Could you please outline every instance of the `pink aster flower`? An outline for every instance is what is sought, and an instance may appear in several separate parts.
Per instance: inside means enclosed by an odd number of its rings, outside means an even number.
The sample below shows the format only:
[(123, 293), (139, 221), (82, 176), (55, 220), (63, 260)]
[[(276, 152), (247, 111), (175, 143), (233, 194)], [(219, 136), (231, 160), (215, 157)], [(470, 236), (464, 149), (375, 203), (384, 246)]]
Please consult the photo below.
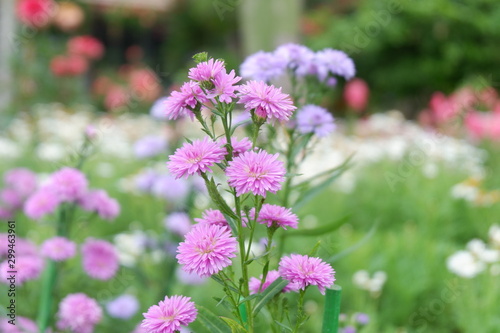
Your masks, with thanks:
[(199, 63), (196, 67), (189, 70), (188, 78), (192, 80), (201, 82), (202, 81), (209, 81), (215, 78), (221, 74), (225, 73), (225, 69), (224, 62), (220, 60), (209, 59), (208, 61)]
[(55, 211), (59, 204), (60, 200), (58, 196), (52, 191), (46, 188), (42, 188), (36, 192), (31, 196), (27, 200), (24, 205), (24, 213), (30, 218), (36, 220), (43, 218), (46, 215), (51, 214)]
[(281, 258), (279, 265), (279, 274), (285, 279), (296, 285), (298, 289), (306, 290), (304, 289), (310, 285), (317, 285), (320, 292), (324, 295), (325, 293), (325, 288), (332, 286), (335, 280), (334, 276), (335, 272), (331, 266), (327, 263), (323, 262), (320, 258), (312, 257), (306, 255), (290, 254), (292, 255)]
[(89, 238), (85, 242), (82, 247), (82, 262), (84, 270), (90, 277), (101, 280), (109, 280), (115, 275), (119, 267), (118, 256), (116, 251), (112, 244), (106, 241)]
[(22, 207), (23, 202), (23, 198), (21, 196), (17, 191), (11, 188), (7, 188), (0, 190), (0, 203), (3, 203), (10, 210), (16, 210)]
[(201, 224), (216, 225), (224, 227), (228, 225), (227, 221), (224, 216), (219, 210), (207, 209), (202, 214), (202, 218), (194, 218), (195, 221)]
[(48, 239), (42, 244), (41, 249), (41, 255), (55, 261), (62, 261), (66, 260), (75, 256), (76, 252), (76, 244), (68, 239), (64, 237), (54, 237), (49, 239)]
[[(235, 137), (231, 137), (231, 145), (233, 149), (233, 157), (236, 157), (245, 152), (251, 150), (252, 146), (252, 142), (246, 137), (241, 140), (239, 140)], [(224, 136), (219, 139), (219, 144), (224, 147), (227, 143), (227, 140)]]
[[(22, 285), (25, 281), (34, 280), (38, 278), (43, 270), (44, 266), (44, 261), (40, 257), (32, 255), (23, 255), (15, 257), (15, 268), (16, 274), (15, 284), (18, 286)], [(7, 279), (12, 273), (7, 272), (14, 270), (10, 268), (10, 263), (6, 260), (0, 264), (0, 278), (3, 283), (10, 283)]]
[[(262, 292), (266, 289), (280, 276), (279, 272), (275, 270), (272, 270), (267, 273), (265, 282), (263, 283), (261, 288), (262, 279), (262, 275), (258, 278), (253, 277), (250, 279), (249, 284), (250, 294), (253, 294)], [(289, 284), (283, 288), (283, 292), (287, 292), (293, 290), (294, 288), (290, 285), (292, 284)]]
[(10, 188), (15, 190), (19, 195), (23, 197), (27, 197), (35, 191), (37, 187), (37, 179), (36, 174), (29, 170), (24, 168), (16, 168), (12, 169), (5, 173), (4, 178), (5, 185)]
[(204, 103), (208, 100), (205, 94), (196, 82), (190, 81), (183, 84), (180, 89), (180, 92), (176, 91), (173, 91), (170, 96), (165, 102), (164, 105), (168, 119), (176, 119), (182, 116), (189, 115), (194, 120), (194, 114), (192, 111), (196, 106), (199, 103), (197, 102)]
[(284, 180), (286, 172), (283, 162), (278, 160), (278, 154), (272, 155), (263, 150), (257, 152), (249, 151), (242, 154), (231, 161), (226, 169), (226, 174), (228, 178), (229, 185), (235, 188), (238, 196), (251, 192), (255, 195), (259, 195), (266, 197), (267, 192), (275, 193), (281, 188), (281, 184)]
[(117, 200), (110, 197), (106, 191), (101, 189), (102, 190), (94, 190), (88, 191), (82, 196), (78, 202), (82, 209), (89, 211), (93, 211), (97, 212), (99, 216), (103, 219), (108, 220), (113, 220), (119, 215), (120, 211), (120, 206)]
[(61, 201), (66, 202), (72, 202), (78, 199), (85, 194), (87, 190), (88, 182), (85, 175), (79, 170), (73, 168), (65, 167), (60, 170), (52, 174), (49, 180), (47, 187), (52, 191), (59, 197)]
[(174, 155), (170, 155), (170, 162), (167, 163), (170, 172), (177, 178), (187, 177), (191, 175), (204, 173), (210, 170), (210, 167), (217, 163), (222, 162), (227, 153), (226, 149), (221, 146), (206, 136), (203, 140), (196, 140), (191, 143), (186, 143), (180, 148), (175, 151)]
[(94, 326), (102, 320), (102, 309), (97, 302), (97, 301), (83, 293), (68, 294), (60, 303), (57, 315), (59, 319), (57, 323), (58, 330), (68, 330), (75, 333), (90, 333), (94, 332)]
[(195, 320), (197, 315), (197, 310), (194, 303), (190, 301), (191, 297), (189, 297), (175, 295), (170, 297), (166, 296), (164, 300), (159, 302), (159, 304), (151, 306), (146, 313), (143, 313), (145, 319), (142, 322), (141, 327), (147, 330), (147, 332), (154, 333), (173, 333), (179, 331), (182, 326), (186, 326)]
[[(297, 228), (298, 226), (298, 219), (297, 215), (293, 214), (290, 208), (287, 208), (275, 205), (269, 204), (264, 204), (261, 209), (258, 216), (257, 221), (258, 223), (267, 225), (269, 227), (281, 227), (286, 230), (286, 227)], [(252, 216), (253, 217), (255, 213), (255, 209), (253, 209)]]
[(207, 97), (216, 102), (215, 97), (218, 97), (220, 102), (228, 103), (232, 103), (232, 98), (237, 98), (235, 92), (238, 88), (237, 82), (241, 81), (241, 77), (236, 76), (233, 69), (229, 74), (222, 72), (216, 77), (212, 80), (215, 87), (208, 92)]
[(240, 87), (238, 96), (240, 97), (238, 103), (244, 105), (246, 111), (254, 110), (255, 114), (260, 117), (271, 120), (286, 121), (291, 117), (292, 113), (296, 108), (293, 103), (289, 95), (281, 92), (281, 88), (276, 88), (272, 85), (270, 86), (262, 81), (250, 81)]
[[(15, 326), (8, 322), (12, 319), (8, 318), (4, 318), (0, 319), (0, 332), (5, 333), (35, 333), (39, 332), (38, 327), (34, 321), (25, 317), (18, 316), (16, 317)], [(46, 331), (49, 332), (49, 330)]]
[(178, 254), (176, 257), (186, 272), (195, 272), (202, 277), (207, 277), (217, 273), (227, 266), (231, 265), (231, 258), (236, 257), (237, 243), (236, 237), (232, 237), (228, 228), (216, 225), (200, 224), (186, 235), (185, 241), (180, 244), (177, 250)]

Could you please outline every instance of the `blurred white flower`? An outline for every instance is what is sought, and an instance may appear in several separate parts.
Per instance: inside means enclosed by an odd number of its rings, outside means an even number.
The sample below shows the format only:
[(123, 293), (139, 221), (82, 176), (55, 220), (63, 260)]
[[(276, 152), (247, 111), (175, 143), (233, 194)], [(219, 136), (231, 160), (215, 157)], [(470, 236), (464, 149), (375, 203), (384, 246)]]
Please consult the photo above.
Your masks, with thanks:
[(145, 249), (145, 244), (147, 236), (144, 232), (137, 230), (131, 233), (122, 233), (115, 235), (113, 242), (118, 253), (118, 257), (121, 264), (128, 267), (133, 267), (136, 263), (140, 256), (144, 253)]
[(378, 271), (373, 274), (373, 277), (370, 277), (370, 274), (365, 270), (361, 270), (356, 272), (353, 276), (353, 283), (361, 289), (369, 291), (372, 295), (372, 296), (376, 297), (380, 294), (387, 279), (387, 274), (382, 271)]
[(474, 186), (462, 183), (461, 183), (454, 185), (451, 190), (451, 194), (453, 198), (458, 199), (463, 199), (467, 201), (473, 202), (476, 200), (480, 193), (478, 188)]
[(53, 142), (42, 142), (37, 148), (35, 153), (37, 157), (43, 160), (51, 162), (55, 162), (59, 161), (65, 157), (66, 153), (65, 146), (59, 143)]
[(500, 225), (495, 224), (491, 226), (489, 230), (489, 238), (493, 246), (500, 249)]
[(0, 138), (0, 157), (3, 159), (15, 159), (19, 157), (21, 155), (22, 151), (18, 145), (13, 141), (9, 139), (1, 137)]
[(492, 249), (488, 249), (486, 244), (482, 240), (478, 239), (474, 239), (469, 241), (466, 246), (467, 250), (471, 252), (477, 259), (486, 263), (492, 263), (500, 260), (500, 252)]
[(448, 269), (453, 273), (459, 276), (466, 278), (472, 278), (483, 271), (486, 267), (485, 263), (477, 259), (471, 252), (462, 250), (457, 252), (448, 258), (446, 264)]

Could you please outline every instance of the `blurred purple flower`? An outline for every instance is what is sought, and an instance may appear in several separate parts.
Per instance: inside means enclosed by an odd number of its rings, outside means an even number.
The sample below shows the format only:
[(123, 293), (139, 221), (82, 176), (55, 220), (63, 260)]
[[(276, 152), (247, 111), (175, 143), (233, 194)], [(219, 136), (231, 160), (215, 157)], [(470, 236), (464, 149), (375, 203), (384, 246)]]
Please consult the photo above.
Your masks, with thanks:
[(192, 227), (191, 220), (188, 214), (184, 212), (173, 212), (167, 216), (164, 220), (164, 224), (167, 229), (173, 233), (178, 235), (182, 237), (183, 236), (190, 231)]
[(343, 77), (347, 80), (351, 79), (355, 74), (355, 66), (352, 60), (345, 52), (328, 48), (323, 50), (319, 51), (315, 54), (315, 67), (316, 71), (315, 73), (320, 81), (324, 82), (328, 75), (337, 75)]
[(369, 315), (365, 313), (355, 313), (354, 315), (356, 322), (360, 324), (361, 325), (366, 325), (369, 323), (370, 319)]
[(184, 284), (191, 285), (201, 285), (207, 282), (208, 278), (202, 277), (201, 277), (197, 274), (193, 272), (189, 273), (185, 271), (179, 267), (176, 271), (176, 275), (178, 280)]
[(302, 45), (292, 43), (288, 43), (281, 46), (276, 49), (275, 53), (276, 57), (281, 59), (286, 63), (288, 68), (294, 70), (297, 76), (304, 76), (309, 73), (312, 63), (314, 59), (314, 52), (308, 48)]
[(35, 173), (27, 169), (23, 168), (16, 168), (12, 169), (5, 173), (4, 177), (4, 181), (6, 186), (13, 189), (20, 195), (25, 198), (31, 194), (36, 190), (37, 186), (37, 178)]
[(169, 174), (165, 174), (157, 177), (152, 187), (152, 192), (155, 196), (163, 198), (170, 201), (177, 202), (183, 201), (189, 192), (189, 183), (184, 179), (176, 179)]
[[(25, 255), (21, 256), (16, 256), (16, 269), (17, 273), (15, 282), (17, 286), (21, 286), (25, 282), (31, 280), (37, 279), (40, 275), (44, 267), (44, 263), (43, 259), (37, 256), (29, 255)], [(7, 272), (11, 270), (9, 262), (6, 260), (0, 264), (0, 278), (3, 283), (8, 283), (10, 282), (6, 279), (12, 274)]]
[(42, 218), (46, 215), (51, 214), (55, 211), (59, 204), (60, 200), (58, 196), (52, 191), (46, 188), (41, 188), (31, 196), (28, 199), (25, 203), (24, 208), (24, 212), (30, 219), (38, 220)]
[(264, 81), (268, 82), (284, 74), (286, 69), (287, 63), (286, 59), (277, 56), (273, 53), (259, 51), (247, 57), (241, 65), (240, 70), (241, 75), (245, 78), (260, 81)]
[(81, 252), (82, 254), (82, 264), (86, 274), (95, 279), (104, 280), (109, 280), (115, 275), (119, 267), (118, 256), (116, 251), (113, 245), (107, 241), (88, 238), (82, 246)]
[(133, 147), (134, 153), (137, 158), (142, 159), (156, 156), (167, 150), (168, 144), (166, 138), (159, 136), (154, 135), (150, 135), (142, 138), (136, 141)]
[(136, 314), (139, 309), (139, 302), (135, 296), (127, 294), (124, 294), (111, 301), (106, 304), (106, 310), (111, 317), (125, 320), (129, 319)]
[(139, 191), (147, 193), (151, 191), (156, 179), (158, 175), (156, 171), (152, 169), (146, 169), (135, 177), (135, 184), (137, 188)]
[(151, 108), (150, 113), (151, 116), (156, 119), (161, 120), (166, 120), (168, 119), (167, 115), (166, 106), (166, 102), (168, 99), (168, 97), (162, 97), (156, 101)]
[(98, 190), (92, 190), (87, 192), (78, 202), (82, 209), (89, 211), (93, 211), (97, 212), (99, 216), (103, 219), (108, 220), (113, 220), (119, 215), (120, 211), (120, 206), (117, 200), (110, 197), (105, 190), (100, 189)]
[(44, 242), (41, 246), (41, 255), (45, 257), (49, 258), (55, 261), (62, 261), (66, 260), (75, 256), (76, 252), (76, 244), (68, 239), (64, 237), (54, 237), (44, 241)]
[(304, 134), (313, 133), (319, 137), (324, 137), (328, 135), (334, 131), (336, 127), (333, 116), (325, 109), (319, 106), (313, 105), (306, 105), (297, 112), (297, 117), (296, 119), (298, 131)]
[(88, 186), (88, 182), (85, 175), (79, 170), (74, 168), (64, 167), (51, 175), (47, 184), (46, 187), (57, 195), (62, 202), (72, 202), (77, 200), (85, 194)]

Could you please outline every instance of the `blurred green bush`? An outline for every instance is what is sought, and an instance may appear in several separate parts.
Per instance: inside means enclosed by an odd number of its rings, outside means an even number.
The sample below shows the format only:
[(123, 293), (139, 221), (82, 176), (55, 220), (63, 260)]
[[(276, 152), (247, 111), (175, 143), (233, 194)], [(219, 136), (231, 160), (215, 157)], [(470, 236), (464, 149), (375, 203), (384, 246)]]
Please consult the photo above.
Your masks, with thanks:
[(384, 105), (397, 99), (406, 101), (406, 112), (415, 113), (417, 109), (426, 104), (430, 93), (436, 90), (450, 92), (463, 82), (480, 75), (487, 77), (493, 82), (500, 77), (500, 7), (497, 0), (422, 0), (418, 1), (404, 0), (379, 1), (375, 0), (362, 0), (357, 2), (341, 2), (333, 4), (322, 1), (309, 11), (305, 20), (308, 45), (316, 49), (327, 47), (339, 48), (351, 54), (357, 66), (357, 76), (367, 80), (374, 93), (375, 100)]

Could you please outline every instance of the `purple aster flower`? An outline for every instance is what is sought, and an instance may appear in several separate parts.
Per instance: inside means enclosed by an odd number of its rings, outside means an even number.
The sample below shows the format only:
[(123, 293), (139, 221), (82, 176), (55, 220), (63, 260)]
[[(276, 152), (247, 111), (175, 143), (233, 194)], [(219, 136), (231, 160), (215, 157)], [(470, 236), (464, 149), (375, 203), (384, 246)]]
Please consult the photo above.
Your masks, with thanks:
[(41, 246), (41, 255), (55, 261), (62, 261), (66, 260), (75, 256), (76, 252), (76, 244), (68, 239), (64, 237), (58, 237), (54, 237), (46, 240)]
[(102, 309), (95, 300), (82, 293), (68, 294), (60, 303), (57, 315), (59, 319), (57, 323), (58, 330), (69, 330), (75, 333), (92, 333), (94, 330), (94, 326), (102, 320)]
[(342, 333), (356, 333), (357, 331), (355, 327), (353, 326), (347, 326), (342, 329)]
[[(272, 270), (267, 272), (266, 279), (266, 280), (262, 286), (261, 288), (262, 279), (262, 275), (261, 274), (259, 278), (252, 277), (249, 282), (249, 286), (250, 294), (253, 294), (262, 292), (278, 278), (280, 277), (280, 276), (279, 272), (275, 270)], [(294, 289), (293, 288), (290, 283), (288, 285), (283, 288), (283, 292), (287, 292)]]
[(226, 219), (223, 214), (219, 210), (207, 209), (202, 214), (202, 218), (194, 218), (195, 221), (201, 224), (217, 225), (220, 226), (224, 227), (228, 226), (227, 220)]
[[(44, 266), (44, 261), (40, 257), (33, 255), (21, 255), (15, 257), (15, 266), (17, 273), (15, 282), (17, 286), (21, 286), (25, 282), (30, 280), (34, 280), (38, 278), (43, 270)], [(10, 283), (7, 279), (12, 273), (8, 273), (8, 271), (11, 271), (10, 264), (7, 259), (0, 264), (0, 278), (3, 283)]]
[(291, 117), (292, 113), (296, 108), (293, 103), (289, 95), (281, 92), (281, 88), (276, 88), (272, 85), (270, 86), (261, 81), (250, 81), (241, 86), (238, 95), (240, 98), (238, 102), (240, 104), (244, 104), (245, 110), (248, 111), (254, 110), (256, 115), (262, 118), (280, 121), (286, 121)]
[(23, 198), (15, 189), (11, 188), (6, 188), (1, 190), (0, 191), (0, 202), (4, 204), (7, 208), (8, 209), (13, 211), (18, 209), (22, 207), (23, 203)]
[(118, 255), (113, 245), (107, 241), (88, 238), (83, 245), (81, 250), (82, 254), (82, 264), (86, 274), (95, 279), (104, 280), (109, 280), (115, 275), (119, 267)]
[(198, 103), (203, 103), (207, 102), (207, 98), (202, 90), (196, 82), (191, 81), (184, 83), (181, 87), (180, 92), (176, 91), (173, 91), (170, 96), (165, 103), (165, 108), (168, 119), (177, 119), (182, 116), (188, 115), (192, 119), (194, 119), (194, 114), (192, 111)]
[[(238, 156), (243, 153), (252, 149), (252, 143), (249, 138), (245, 137), (241, 140), (239, 140), (235, 137), (231, 137), (231, 145), (233, 149), (233, 158)], [(225, 146), (227, 144), (227, 140), (225, 137), (221, 137), (218, 141), (221, 146)]]
[(84, 196), (82, 196), (78, 202), (81, 207), (87, 211), (93, 211), (97, 212), (99, 216), (103, 219), (108, 220), (113, 220), (119, 215), (120, 211), (120, 206), (117, 200), (110, 197), (105, 190), (100, 189), (98, 190), (93, 190), (86, 192)]
[(229, 185), (236, 189), (237, 196), (250, 192), (255, 195), (259, 195), (266, 197), (267, 192), (275, 193), (281, 188), (281, 184), (284, 180), (286, 170), (282, 162), (278, 160), (278, 154), (272, 155), (263, 150), (257, 152), (251, 151), (242, 154), (231, 161), (226, 169), (226, 174), (228, 178)]
[(24, 212), (30, 219), (38, 220), (44, 217), (45, 215), (52, 214), (56, 209), (60, 203), (59, 197), (52, 191), (46, 188), (41, 188), (31, 196), (27, 200), (24, 205)]
[(59, 197), (62, 202), (74, 202), (85, 194), (87, 190), (88, 182), (85, 175), (79, 170), (74, 168), (65, 167), (60, 170), (52, 174), (48, 182), (47, 188), (48, 188), (52, 191)]
[(366, 325), (370, 322), (370, 318), (368, 314), (364, 313), (355, 313), (354, 316), (357, 323), (361, 325)]
[(135, 296), (127, 294), (124, 294), (111, 301), (106, 304), (106, 310), (111, 317), (125, 320), (129, 319), (136, 314), (139, 309), (139, 302)]
[(184, 179), (177, 179), (169, 174), (164, 174), (166, 175), (161, 175), (156, 178), (151, 189), (152, 193), (156, 196), (174, 202), (179, 202), (185, 199), (189, 192), (189, 183)]
[(5, 173), (4, 177), (4, 181), (6, 186), (13, 189), (21, 196), (25, 198), (32, 194), (36, 190), (37, 186), (37, 179), (36, 174), (29, 170), (24, 168), (16, 168), (10, 170)]
[(200, 82), (205, 81), (210, 81), (214, 79), (220, 75), (220, 74), (225, 73), (225, 69), (224, 62), (220, 60), (209, 59), (210, 60), (203, 62), (199, 63), (196, 67), (189, 70), (188, 78), (192, 80)]
[(201, 277), (197, 274), (193, 272), (194, 273), (189, 273), (185, 271), (182, 269), (176, 269), (176, 275), (179, 282), (180, 280), (183, 284), (192, 285), (201, 285), (207, 282), (207, 278), (203, 277)]
[[(297, 215), (293, 214), (290, 208), (287, 208), (275, 205), (269, 204), (264, 204), (261, 209), (257, 218), (257, 222), (261, 224), (267, 225), (267, 227), (281, 227), (286, 230), (286, 227), (297, 228), (298, 226), (298, 219)], [(255, 213), (255, 207), (251, 213), (251, 217), (253, 218)]]
[(231, 265), (231, 258), (236, 257), (237, 247), (238, 242), (234, 236), (233, 238), (228, 228), (216, 225), (200, 224), (186, 235), (185, 241), (180, 244), (177, 251), (178, 253), (177, 257), (179, 264), (183, 265), (183, 269), (187, 272), (195, 272), (202, 277), (207, 277), (217, 273), (227, 266)]
[(166, 120), (168, 119), (167, 114), (167, 109), (166, 111), (168, 97), (162, 97), (155, 101), (154, 103), (150, 110), (150, 115), (154, 118), (158, 120)]
[(320, 292), (324, 295), (325, 293), (325, 288), (332, 286), (335, 280), (334, 276), (335, 272), (331, 266), (320, 259), (315, 257), (310, 257), (306, 255), (291, 254), (291, 256), (282, 257), (279, 264), (279, 274), (285, 279), (297, 285), (298, 289), (306, 290), (304, 289), (310, 285), (317, 285)]
[(191, 143), (186, 143), (180, 148), (175, 151), (174, 155), (170, 155), (170, 160), (167, 164), (170, 171), (176, 178), (187, 177), (191, 175), (204, 173), (210, 170), (210, 167), (217, 163), (222, 162), (227, 152), (225, 148), (220, 147), (220, 145), (210, 139), (210, 138), (206, 137), (201, 140), (196, 140)]
[(319, 137), (324, 137), (328, 135), (334, 131), (336, 127), (333, 116), (325, 109), (319, 106), (313, 105), (306, 105), (298, 111), (296, 119), (297, 127), (300, 132), (304, 134), (310, 133), (314, 133)]
[(168, 147), (167, 140), (163, 136), (149, 135), (142, 138), (135, 142), (133, 147), (134, 153), (137, 158), (142, 159), (146, 158), (153, 157), (165, 151)]
[(247, 57), (241, 65), (240, 70), (241, 74), (244, 78), (268, 82), (273, 79), (277, 78), (285, 73), (287, 64), (286, 60), (281, 57), (277, 57), (274, 53), (260, 51)]
[(184, 212), (173, 212), (167, 216), (164, 220), (164, 224), (167, 229), (173, 233), (178, 235), (183, 236), (190, 231), (192, 226), (190, 216)]
[(191, 298), (187, 297), (174, 295), (170, 297), (166, 296), (164, 300), (159, 302), (159, 304), (151, 306), (146, 313), (143, 313), (145, 319), (143, 320), (141, 325), (147, 332), (154, 333), (173, 333), (179, 331), (182, 326), (187, 326), (196, 319), (197, 313), (194, 302), (190, 302)]
[(324, 82), (329, 74), (341, 76), (348, 80), (355, 76), (355, 68), (354, 63), (348, 55), (342, 51), (341, 51), (328, 48), (321, 51), (318, 51), (315, 55), (316, 73), (315, 73), (320, 81)]
[(207, 95), (213, 102), (216, 102), (216, 98), (217, 96), (220, 102), (228, 103), (232, 103), (232, 98), (236, 98), (235, 90), (237, 90), (239, 86), (235, 84), (241, 80), (241, 77), (236, 76), (233, 69), (229, 74), (222, 72), (213, 80), (214, 88), (209, 91)]
[(276, 49), (275, 53), (276, 57), (283, 59), (287, 64), (287, 68), (293, 69), (298, 76), (305, 76), (309, 71), (311, 67), (314, 60), (314, 52), (308, 48), (302, 45), (292, 43), (288, 43), (281, 46)]
[(135, 184), (137, 188), (139, 191), (147, 193), (151, 191), (154, 184), (158, 176), (157, 172), (153, 169), (146, 169), (135, 177)]

